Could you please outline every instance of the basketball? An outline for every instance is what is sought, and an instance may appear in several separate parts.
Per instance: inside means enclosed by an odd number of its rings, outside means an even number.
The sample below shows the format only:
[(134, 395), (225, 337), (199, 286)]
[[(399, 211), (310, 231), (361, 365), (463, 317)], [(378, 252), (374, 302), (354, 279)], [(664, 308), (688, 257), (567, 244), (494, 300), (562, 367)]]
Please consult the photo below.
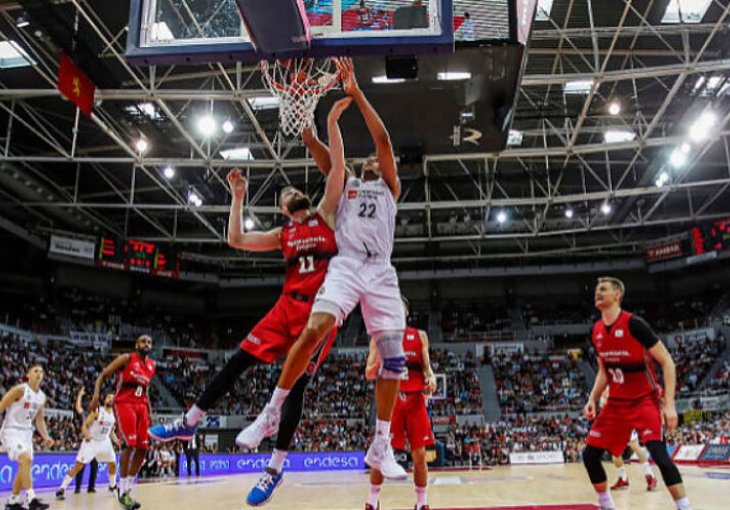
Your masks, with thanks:
[(269, 510), (723, 510), (730, 499), (730, 81), (727, 28), (730, 1), (416, 0), (128, 1), (128, 6), (93, 0), (71, 3), (83, 29), (74, 27), (67, 2), (4, 2), (0, 48), (0, 243), (0, 498), (6, 510), (212, 510), (264, 506)]

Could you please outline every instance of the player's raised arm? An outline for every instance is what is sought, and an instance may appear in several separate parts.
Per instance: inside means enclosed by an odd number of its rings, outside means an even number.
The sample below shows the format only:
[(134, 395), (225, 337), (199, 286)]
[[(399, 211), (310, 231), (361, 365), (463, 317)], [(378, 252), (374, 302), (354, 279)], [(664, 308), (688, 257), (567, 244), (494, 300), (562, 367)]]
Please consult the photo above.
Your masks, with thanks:
[(240, 169), (233, 169), (227, 174), (227, 179), (232, 195), (232, 199), (229, 217), (227, 240), (230, 247), (248, 251), (260, 252), (271, 251), (281, 249), (280, 228), (273, 229), (266, 232), (244, 232), (242, 218), (244, 198), (247, 191), (248, 183), (242, 174)]
[(649, 351), (652, 356), (662, 367), (664, 386), (663, 412), (668, 432), (672, 432), (676, 427), (678, 423), (678, 417), (675, 405), (676, 379), (676, 369), (675, 364), (669, 352), (663, 342), (658, 341)]
[(352, 102), (352, 97), (347, 97), (336, 102), (333, 106), (328, 116), (328, 131), (331, 147), (330, 153), (331, 161), (331, 170), (328, 176), (323, 197), (318, 207), (320, 213), (327, 221), (330, 227), (334, 229), (334, 218), (344, 189), (346, 169), (344, 151), (344, 145), (340, 128), (338, 123), (341, 116)]
[(92, 399), (89, 405), (89, 411), (96, 411), (99, 406), (99, 397), (104, 381), (126, 367), (130, 359), (130, 354), (122, 354), (105, 367), (105, 369), (101, 372), (97, 378)]
[(75, 403), (75, 410), (80, 416), (83, 415), (82, 399), (85, 393), (85, 390), (83, 386), (81, 386), (78, 391)]
[(330, 150), (319, 138), (312, 127), (306, 127), (302, 133), (302, 138), (306, 146), (316, 163), (321, 173), (326, 177), (330, 172), (331, 167)]
[(397, 169), (391, 141), (386, 127), (377, 112), (367, 99), (357, 83), (352, 58), (339, 58), (338, 64), (344, 89), (346, 93), (352, 97), (360, 109), (375, 145), (379, 167), (382, 177), (389, 187), (396, 201), (400, 195), (401, 189), (400, 181), (397, 175)]

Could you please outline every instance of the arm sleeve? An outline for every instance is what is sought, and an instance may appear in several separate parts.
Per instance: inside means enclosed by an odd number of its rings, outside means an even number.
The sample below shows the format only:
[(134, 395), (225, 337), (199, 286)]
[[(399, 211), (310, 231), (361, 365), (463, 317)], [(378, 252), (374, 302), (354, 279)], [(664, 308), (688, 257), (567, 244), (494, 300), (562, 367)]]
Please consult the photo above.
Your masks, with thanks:
[(638, 340), (646, 349), (651, 349), (661, 340), (651, 328), (645, 320), (637, 316), (632, 316), (629, 321), (629, 330), (632, 336)]

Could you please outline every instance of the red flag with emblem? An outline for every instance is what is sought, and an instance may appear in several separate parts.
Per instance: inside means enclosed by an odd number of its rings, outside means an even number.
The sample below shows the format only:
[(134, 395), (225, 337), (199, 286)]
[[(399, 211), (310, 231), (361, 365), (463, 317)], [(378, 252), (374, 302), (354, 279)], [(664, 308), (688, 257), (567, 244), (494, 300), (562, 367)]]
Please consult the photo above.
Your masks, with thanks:
[(90, 117), (93, 109), (95, 90), (95, 85), (77, 66), (69, 56), (64, 53), (61, 54), (57, 85), (59, 91), (79, 108), (85, 115)]

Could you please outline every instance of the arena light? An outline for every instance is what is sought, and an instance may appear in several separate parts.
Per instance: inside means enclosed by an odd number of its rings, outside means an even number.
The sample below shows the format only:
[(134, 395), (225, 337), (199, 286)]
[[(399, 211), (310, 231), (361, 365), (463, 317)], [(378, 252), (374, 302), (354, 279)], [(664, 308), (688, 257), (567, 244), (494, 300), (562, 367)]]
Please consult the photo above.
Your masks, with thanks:
[(572, 208), (567, 208), (565, 211), (565, 217), (569, 219), (572, 219), (574, 215), (574, 212)]
[(197, 128), (199, 132), (203, 137), (207, 138), (213, 136), (217, 130), (217, 127), (214, 119), (211, 114), (207, 114), (200, 117), (197, 121)]
[(252, 230), (255, 226), (255, 225), (254, 221), (250, 218), (246, 218), (244, 222), (244, 226), (245, 230)]
[(612, 101), (609, 105), (608, 110), (609, 114), (613, 115), (614, 116), (618, 115), (621, 111), (621, 104), (617, 101)]
[(656, 186), (656, 187), (660, 188), (664, 186), (669, 180), (669, 176), (667, 172), (663, 171), (658, 177), (655, 182)]
[(171, 166), (166, 166), (163, 170), (163, 174), (166, 179), (171, 179), (175, 176), (176, 172), (174, 168)]
[(670, 165), (676, 169), (680, 168), (686, 164), (687, 158), (687, 153), (683, 152), (682, 148), (674, 149), (670, 155), (669, 161)]
[(700, 23), (713, 0), (670, 0), (661, 21), (663, 23)]
[(604, 133), (604, 141), (609, 144), (614, 143), (620, 143), (632, 141), (636, 138), (636, 133), (632, 131), (628, 130), (609, 130)]
[(25, 50), (14, 41), (0, 41), (0, 69), (14, 68), (19, 67), (34, 65), (35, 61), (31, 59)]
[(509, 146), (521, 146), (523, 139), (523, 132), (515, 129), (510, 129), (508, 133), (508, 137), (507, 144)]
[(696, 142), (700, 142), (709, 138), (710, 134), (717, 123), (718, 119), (716, 115), (710, 111), (706, 111), (700, 115), (700, 117), (690, 126), (689, 135), (692, 140)]
[(136, 150), (139, 154), (144, 154), (149, 150), (150, 146), (150, 145), (146, 138), (142, 137), (140, 137), (134, 142), (134, 146)]
[(685, 142), (681, 145), (680, 150), (683, 154), (689, 154), (689, 153), (691, 150), (691, 146), (689, 143)]
[(17, 28), (24, 28), (30, 25), (30, 22), (28, 17), (26, 13), (22, 13), (16, 20), (16, 24)]
[(443, 81), (453, 81), (466, 80), (471, 79), (471, 72), (438, 72), (438, 80)]
[(501, 210), (497, 215), (497, 220), (499, 224), (501, 224), (505, 223), (507, 219), (507, 215), (505, 211)]
[(611, 203), (605, 202), (601, 205), (601, 212), (602, 212), (604, 216), (608, 216), (611, 212), (612, 208), (610, 204)]
[(554, 0), (538, 0), (537, 12), (535, 17), (535, 21), (548, 21), (550, 15)]
[(224, 133), (228, 134), (232, 133), (234, 129), (234, 125), (232, 121), (228, 120), (225, 120), (222, 125), (222, 129)]
[(226, 160), (253, 160), (254, 158), (252, 155), (249, 147), (236, 147), (231, 149), (221, 150), (220, 153), (221, 157)]
[(203, 201), (200, 195), (193, 189), (191, 189), (188, 194), (187, 200), (189, 205), (191, 205), (195, 207), (199, 207), (203, 205)]
[(389, 78), (383, 74), (379, 76), (374, 76), (372, 79), (372, 83), (377, 84), (389, 84), (402, 83), (406, 81), (404, 78)]
[(565, 83), (564, 88), (564, 93), (570, 95), (587, 95), (590, 91), (593, 85), (593, 79), (589, 80), (583, 80), (569, 81)]

